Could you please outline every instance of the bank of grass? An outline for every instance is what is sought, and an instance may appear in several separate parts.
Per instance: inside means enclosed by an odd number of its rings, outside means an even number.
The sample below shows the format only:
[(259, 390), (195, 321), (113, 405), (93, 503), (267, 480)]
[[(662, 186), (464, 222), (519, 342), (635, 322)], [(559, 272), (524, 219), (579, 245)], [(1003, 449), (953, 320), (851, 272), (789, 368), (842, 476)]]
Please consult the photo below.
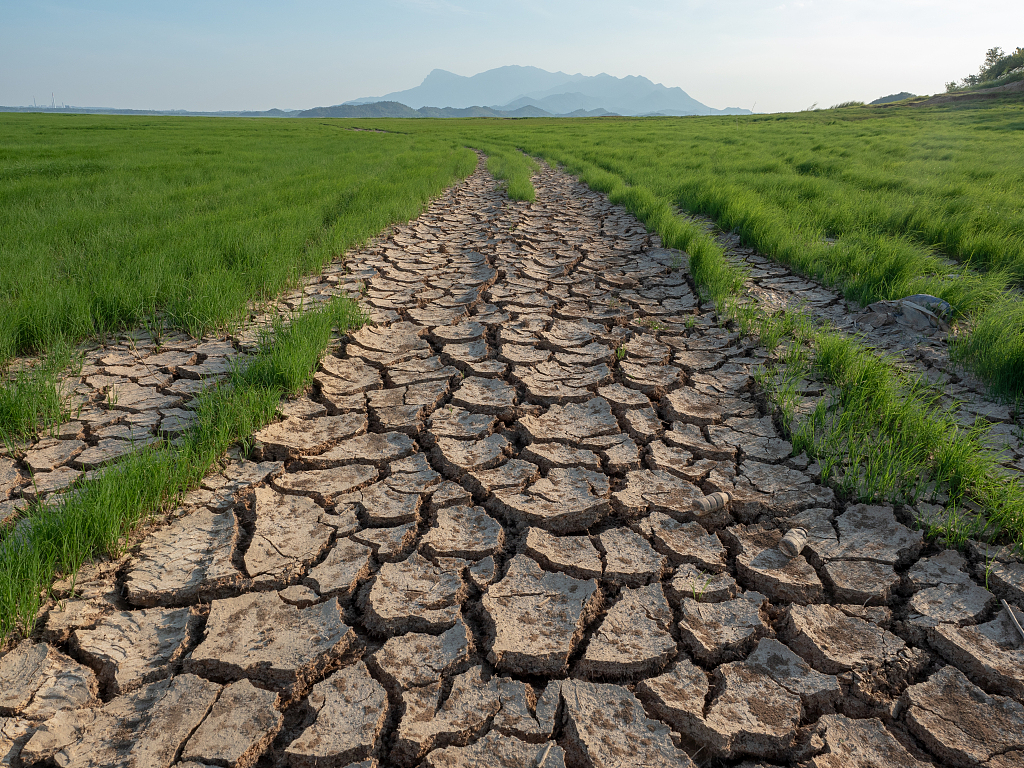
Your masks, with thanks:
[(345, 251), (393, 223), (415, 218), (432, 198), (474, 170), (476, 155), (450, 135), (354, 131), (336, 121), (9, 114), (0, 115), (0, 364), (16, 356), (44, 353), (58, 344), (138, 327), (156, 315), (194, 335), (240, 322), (250, 301), (269, 299)]
[[(862, 501), (888, 501), (912, 504), (937, 492), (949, 495), (946, 520), (925, 522), (931, 533), (958, 545), (971, 536), (986, 536), (1024, 546), (1024, 490), (1018, 481), (1008, 481), (985, 446), (982, 427), (965, 428), (941, 402), (939, 390), (904, 372), (893, 361), (852, 338), (814, 324), (807, 316), (793, 313), (769, 318), (741, 298), (744, 273), (726, 260), (722, 248), (708, 232), (675, 212), (679, 197), (659, 193), (659, 184), (646, 183), (619, 171), (612, 161), (597, 162), (582, 155), (602, 156), (601, 151), (583, 141), (577, 150), (553, 149), (519, 134), (518, 145), (563, 168), (625, 207), (659, 235), (666, 246), (688, 251), (691, 271), (702, 299), (717, 304), (722, 318), (736, 321), (744, 333), (755, 333), (770, 350), (786, 340), (785, 355), (760, 378), (798, 452), (805, 451), (822, 466), (822, 478), (846, 498)], [(754, 196), (740, 196), (735, 208), (696, 208), (728, 226), (731, 221), (749, 244), (774, 246), (774, 256), (829, 284), (844, 286), (848, 295), (863, 302), (925, 290), (945, 297), (975, 324), (974, 333), (954, 342), (954, 352), (1005, 394), (1019, 392), (1024, 376), (1014, 381), (1017, 352), (1003, 346), (1008, 338), (1022, 338), (1024, 304), (1004, 291), (1012, 283), (1003, 272), (976, 273), (962, 268), (949, 278), (950, 267), (924, 246), (914, 246), (909, 238), (854, 232), (845, 243), (813, 243), (815, 258), (800, 256), (800, 238), (788, 236), (786, 219), (760, 216)], [(830, 392), (812, 413), (799, 417), (794, 407), (796, 382), (805, 377), (825, 381)], [(871, 253), (882, 254), (880, 265), (872, 262)], [(652, 154), (645, 154), (642, 162), (653, 163)]]
[(469, 146), (517, 150), (563, 166), (629, 208), (670, 243), (701, 242), (701, 236), (671, 214), (675, 208), (706, 215), (766, 255), (843, 292), (846, 297), (861, 304), (926, 292), (948, 300), (967, 327), (987, 329), (983, 341), (969, 335), (957, 340), (956, 359), (982, 376), (998, 395), (1013, 399), (1024, 395), (1024, 324), (1016, 295), (1006, 299), (1008, 289), (1024, 287), (1024, 101), (994, 105), (970, 103), (927, 107), (833, 110), (791, 114), (693, 118), (629, 118), (433, 121), (406, 121), (408, 131), (456, 135)]
[(80, 483), (59, 506), (33, 504), (24, 514), (21, 522), (0, 532), (0, 643), (12, 632), (28, 633), (55, 577), (71, 578), (85, 562), (101, 555), (117, 557), (126, 537), (149, 517), (174, 506), (185, 492), (196, 487), (231, 444), (248, 441), (252, 434), (273, 420), (280, 397), (301, 392), (311, 384), (312, 376), (334, 332), (343, 333), (365, 322), (356, 303), (343, 297), (299, 316), (287, 325), (278, 324), (264, 339), (258, 352), (238, 365), (228, 382), (199, 397), (196, 421), (179, 446), (166, 444), (134, 453), (96, 479)]
[[(912, 505), (936, 496), (947, 496), (945, 519), (922, 519), (922, 526), (957, 546), (973, 535), (1009, 541), (1024, 549), (1024, 488), (1001, 469), (984, 443), (985, 429), (980, 425), (965, 427), (958, 421), (955, 408), (943, 404), (941, 391), (917, 376), (901, 371), (894, 361), (852, 338), (816, 325), (800, 313), (771, 318), (742, 308), (734, 313), (744, 330), (755, 333), (770, 351), (780, 349), (779, 362), (760, 374), (760, 383), (773, 403), (797, 453), (805, 451), (820, 465), (822, 480), (831, 484), (846, 498), (863, 502), (885, 500)], [(804, 378), (825, 382), (827, 392), (810, 411), (801, 408), (796, 386)]]
[(41, 429), (45, 431), (51, 430), (71, 416), (71, 407), (65, 382), (68, 376), (74, 376), (81, 367), (82, 358), (68, 343), (58, 341), (39, 359), (32, 364), (25, 362), (9, 368), (5, 378), (0, 379), (0, 445), (10, 448), (25, 441), (34, 439)]

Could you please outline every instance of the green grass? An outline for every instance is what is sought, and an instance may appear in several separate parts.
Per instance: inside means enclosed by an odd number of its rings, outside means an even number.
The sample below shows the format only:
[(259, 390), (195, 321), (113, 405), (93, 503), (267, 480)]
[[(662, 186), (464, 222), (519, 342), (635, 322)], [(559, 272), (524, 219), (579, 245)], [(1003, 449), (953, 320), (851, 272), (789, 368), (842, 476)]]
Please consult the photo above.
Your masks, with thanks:
[(0, 531), (0, 629), (0, 644), (11, 632), (30, 633), (40, 607), (55, 577), (71, 578), (85, 562), (99, 556), (118, 556), (127, 536), (148, 517), (176, 505), (185, 491), (195, 487), (233, 443), (244, 442), (273, 419), (280, 397), (304, 391), (311, 383), (313, 373), (335, 330), (343, 332), (364, 322), (357, 305), (348, 298), (336, 298), (324, 307), (299, 316), (286, 326), (279, 325), (263, 339), (259, 352), (234, 371), (228, 383), (199, 397), (196, 423), (179, 447), (165, 445), (134, 453), (97, 479), (81, 483), (60, 506), (33, 505), (23, 514), (25, 524)]
[(429, 200), (475, 168), (475, 154), (447, 135), (355, 132), (332, 120), (244, 120), (0, 114), (0, 361), (52, 348), (55, 344), (136, 327), (158, 314), (194, 335), (235, 324), (245, 316), (248, 301), (271, 298), (296, 281), (392, 223), (415, 218)]
[(47, 354), (34, 365), (24, 362), (8, 371), (7, 378), (0, 388), (0, 444), (11, 447), (23, 441), (34, 439), (40, 430), (51, 431), (71, 416), (69, 392), (65, 391), (64, 379), (67, 374), (74, 374), (76, 367), (80, 368), (82, 358), (66, 342), (58, 342), (51, 347)]
[[(1017, 295), (1006, 298), (1007, 289), (1024, 287), (1024, 103), (1009, 101), (1000, 104), (834, 110), (793, 114), (703, 118), (608, 118), (569, 120), (414, 122), (407, 130), (425, 134), (456, 135), (468, 145), (488, 150), (521, 151), (560, 165), (631, 210), (670, 246), (688, 250), (709, 296), (730, 290), (728, 275), (715, 266), (713, 242), (698, 228), (673, 214), (679, 209), (706, 215), (761, 252), (844, 293), (861, 304), (926, 292), (948, 300), (968, 328), (987, 328), (984, 343), (958, 340), (958, 361), (976, 371), (1000, 394), (1012, 399), (1024, 395), (1024, 328)], [(393, 128), (397, 121), (373, 121)]]
[[(884, 500), (911, 505), (930, 498), (937, 491), (948, 496), (948, 520), (933, 533), (939, 534), (958, 545), (971, 535), (1008, 540), (1024, 548), (1024, 490), (1018, 480), (1010, 480), (983, 444), (983, 426), (964, 427), (958, 422), (956, 408), (942, 405), (941, 391), (911, 374), (901, 371), (894, 361), (847, 336), (816, 326), (804, 315), (765, 318), (749, 310), (742, 313), (741, 325), (757, 334), (768, 349), (784, 348), (775, 364), (760, 374), (760, 382), (775, 406), (797, 453), (805, 451), (819, 462), (823, 480), (834, 486), (843, 498), (864, 502)], [(825, 382), (829, 388), (811, 412), (800, 412), (795, 383), (806, 378)]]

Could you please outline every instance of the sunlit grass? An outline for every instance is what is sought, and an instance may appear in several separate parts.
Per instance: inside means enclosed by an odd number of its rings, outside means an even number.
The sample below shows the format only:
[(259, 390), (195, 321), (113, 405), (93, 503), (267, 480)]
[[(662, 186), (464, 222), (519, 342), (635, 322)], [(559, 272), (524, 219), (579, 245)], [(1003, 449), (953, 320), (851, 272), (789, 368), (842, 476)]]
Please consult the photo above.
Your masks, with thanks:
[(196, 487), (231, 444), (245, 441), (273, 419), (281, 397), (306, 390), (334, 331), (342, 333), (365, 322), (357, 305), (345, 296), (300, 316), (287, 325), (278, 325), (263, 340), (259, 351), (236, 368), (228, 382), (198, 397), (195, 423), (179, 446), (161, 445), (133, 453), (96, 479), (80, 483), (60, 505), (32, 504), (17, 525), (0, 530), (0, 644), (11, 631), (30, 632), (40, 607), (55, 576), (71, 578), (85, 562), (102, 555), (117, 557), (127, 535), (148, 517), (177, 504), (184, 492)]

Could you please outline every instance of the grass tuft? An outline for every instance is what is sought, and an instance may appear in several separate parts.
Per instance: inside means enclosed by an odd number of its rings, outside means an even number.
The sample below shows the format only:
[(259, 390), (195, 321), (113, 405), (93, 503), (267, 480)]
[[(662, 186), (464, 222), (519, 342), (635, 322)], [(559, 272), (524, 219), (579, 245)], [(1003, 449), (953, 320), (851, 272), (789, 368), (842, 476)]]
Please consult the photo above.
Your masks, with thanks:
[(281, 396), (297, 394), (308, 386), (334, 331), (344, 333), (365, 321), (356, 303), (346, 297), (339, 297), (322, 307), (298, 316), (288, 325), (277, 324), (247, 365), (239, 365), (227, 383), (200, 395), (196, 409), (197, 419), (179, 446), (165, 444), (135, 452), (94, 479), (78, 484), (59, 505), (32, 504), (17, 524), (0, 531), (0, 640), (13, 632), (29, 634), (55, 577), (72, 578), (82, 564), (98, 556), (118, 557), (126, 539), (146, 518), (177, 505), (184, 492), (196, 487), (232, 443), (243, 442), (273, 419)]

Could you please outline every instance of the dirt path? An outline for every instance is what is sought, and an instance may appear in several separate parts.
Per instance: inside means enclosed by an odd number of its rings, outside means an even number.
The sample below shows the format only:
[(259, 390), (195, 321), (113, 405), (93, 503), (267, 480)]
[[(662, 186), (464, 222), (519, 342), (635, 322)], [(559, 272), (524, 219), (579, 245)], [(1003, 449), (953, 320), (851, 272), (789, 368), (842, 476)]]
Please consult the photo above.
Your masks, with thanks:
[[(78, 596), (50, 608), (39, 634), (0, 659), (0, 765), (275, 766), (596, 766), (781, 765), (815, 766), (1022, 765), (1024, 755), (1024, 642), (984, 584), (1020, 604), (1023, 565), (927, 548), (905, 509), (841, 504), (779, 435), (754, 396), (751, 373), (764, 354), (702, 315), (679, 254), (664, 250), (633, 218), (565, 175), (546, 169), (536, 179), (536, 204), (509, 203), (489, 175), (480, 170), (417, 219), (347, 258), (352, 278), (363, 278), (376, 325), (362, 329), (321, 366), (314, 396), (285, 405), (288, 418), (258, 433), (256, 456), (237, 457), (123, 562), (88, 568)], [(785, 531), (805, 527), (808, 546), (791, 560), (777, 549)], [(724, 509), (704, 500), (717, 491), (732, 495)]]

